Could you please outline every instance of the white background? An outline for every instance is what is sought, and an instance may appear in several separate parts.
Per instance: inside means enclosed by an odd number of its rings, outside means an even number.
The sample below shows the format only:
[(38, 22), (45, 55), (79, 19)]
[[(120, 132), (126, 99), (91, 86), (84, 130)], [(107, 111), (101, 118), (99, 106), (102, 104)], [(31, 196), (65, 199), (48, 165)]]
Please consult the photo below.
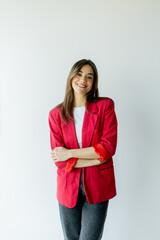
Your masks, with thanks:
[(72, 66), (75, 62), (83, 58), (90, 59), (96, 64), (99, 74), (99, 86), (100, 96), (110, 96), (115, 102), (115, 106), (118, 122), (118, 142), (117, 151), (114, 159), (117, 188), (117, 196), (110, 201), (103, 239), (118, 240), (156, 240), (160, 239), (159, 220), (160, 213), (159, 168), (160, 156), (159, 152), (160, 142), (160, 81), (160, 1), (152, 0), (90, 0), (80, 1), (70, 0), (66, 1), (36, 0), (3, 0), (0, 5), (1, 44), (0, 57), (1, 74), (0, 97), (1, 102), (0, 113), (0, 148), (1, 152), (0, 173), (1, 192), (0, 201), (0, 210), (1, 226), (0, 239), (5, 240), (42, 240), (63, 239), (56, 197), (56, 168), (50, 157), (50, 146), (48, 116), (49, 111), (57, 104), (63, 101), (67, 77)]

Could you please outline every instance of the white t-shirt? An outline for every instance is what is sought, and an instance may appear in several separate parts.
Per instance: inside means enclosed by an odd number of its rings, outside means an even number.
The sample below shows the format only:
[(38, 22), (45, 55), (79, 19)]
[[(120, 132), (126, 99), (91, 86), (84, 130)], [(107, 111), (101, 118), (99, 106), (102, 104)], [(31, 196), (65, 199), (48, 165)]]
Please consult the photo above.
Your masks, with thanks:
[(73, 107), (73, 112), (75, 124), (75, 128), (78, 142), (80, 148), (82, 148), (82, 129), (84, 116), (85, 110), (85, 106), (80, 106), (82, 107)]

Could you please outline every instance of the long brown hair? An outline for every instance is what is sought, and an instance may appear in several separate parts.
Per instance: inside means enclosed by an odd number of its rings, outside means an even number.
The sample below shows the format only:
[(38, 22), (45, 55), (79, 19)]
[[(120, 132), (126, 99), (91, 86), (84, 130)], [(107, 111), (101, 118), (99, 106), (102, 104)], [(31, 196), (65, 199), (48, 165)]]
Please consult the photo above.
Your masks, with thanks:
[(91, 103), (92, 102), (96, 102), (102, 99), (106, 99), (108, 97), (99, 97), (98, 82), (98, 72), (95, 64), (89, 59), (82, 59), (78, 61), (72, 66), (72, 67), (69, 73), (67, 80), (65, 95), (64, 100), (63, 102), (55, 106), (55, 108), (63, 107), (61, 108), (61, 112), (62, 118), (65, 124), (67, 124), (67, 122), (73, 122), (73, 119), (71, 115), (73, 110), (74, 91), (72, 87), (72, 80), (74, 77), (80, 70), (84, 65), (89, 65), (92, 67), (94, 74), (94, 79), (93, 83), (92, 88), (86, 95), (86, 100), (85, 107), (87, 112), (89, 112), (87, 108), (87, 102)]

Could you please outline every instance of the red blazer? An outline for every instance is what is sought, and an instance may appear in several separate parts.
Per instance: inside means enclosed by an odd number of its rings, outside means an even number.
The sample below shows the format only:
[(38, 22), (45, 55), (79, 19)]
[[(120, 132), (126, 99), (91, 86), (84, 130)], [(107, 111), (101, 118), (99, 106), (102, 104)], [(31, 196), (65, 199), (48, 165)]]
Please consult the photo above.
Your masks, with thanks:
[[(86, 195), (87, 199), (90, 204), (93, 204), (108, 200), (116, 196), (116, 190), (114, 170), (113, 161), (112, 156), (115, 154), (117, 142), (117, 120), (116, 115), (114, 109), (114, 102), (109, 98), (107, 99), (103, 99), (95, 103), (87, 103), (88, 109), (90, 112), (85, 111), (82, 130), (82, 148), (93, 146), (96, 152), (103, 158), (108, 159), (108, 161), (100, 165), (82, 168), (83, 174), (83, 182)], [(72, 208), (76, 205), (78, 195), (80, 178), (81, 168), (71, 168), (70, 172), (65, 170), (68, 163), (75, 160), (75, 158), (71, 158), (65, 161), (54, 163), (57, 167), (57, 200), (63, 205), (67, 207)], [(67, 125), (62, 121), (61, 112), (61, 107), (51, 110), (48, 117), (50, 130), (50, 142), (52, 151), (56, 147), (62, 146), (68, 149), (75, 149), (79, 148), (74, 123), (70, 123)], [(72, 116), (74, 119), (73, 114), (72, 112)]]

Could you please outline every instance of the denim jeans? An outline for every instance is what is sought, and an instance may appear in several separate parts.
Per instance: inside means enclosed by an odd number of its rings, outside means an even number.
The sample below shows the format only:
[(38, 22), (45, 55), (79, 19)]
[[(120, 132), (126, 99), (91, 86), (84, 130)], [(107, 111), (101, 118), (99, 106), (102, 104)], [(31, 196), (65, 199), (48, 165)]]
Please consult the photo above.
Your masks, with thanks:
[(64, 206), (59, 202), (58, 202), (60, 217), (63, 232), (64, 238), (64, 240), (100, 240), (102, 237), (104, 227), (105, 219), (106, 219), (109, 200), (99, 203), (93, 204), (89, 204), (86, 197), (83, 184), (82, 177), (83, 173), (81, 169), (81, 176), (80, 181), (78, 198), (76, 206), (73, 208), (69, 208), (65, 206)]

